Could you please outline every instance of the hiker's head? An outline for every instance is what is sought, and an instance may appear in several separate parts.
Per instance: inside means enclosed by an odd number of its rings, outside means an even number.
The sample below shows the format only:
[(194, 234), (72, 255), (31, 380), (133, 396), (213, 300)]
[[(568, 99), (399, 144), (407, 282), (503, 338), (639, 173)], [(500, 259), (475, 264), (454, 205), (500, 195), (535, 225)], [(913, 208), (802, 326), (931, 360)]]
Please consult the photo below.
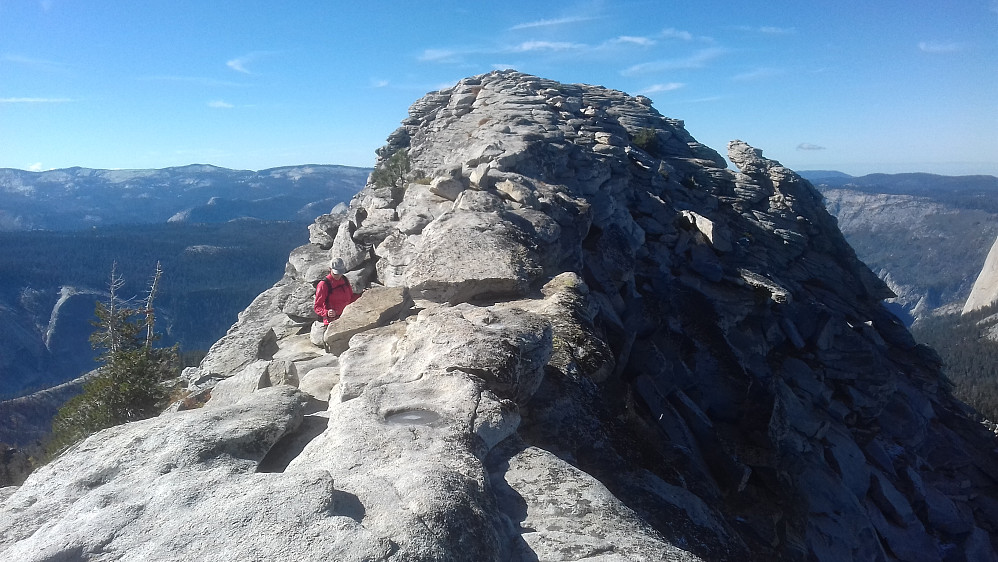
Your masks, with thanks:
[(341, 276), (346, 273), (345, 264), (341, 258), (333, 258), (330, 263), (330, 269), (331, 273), (335, 276)]

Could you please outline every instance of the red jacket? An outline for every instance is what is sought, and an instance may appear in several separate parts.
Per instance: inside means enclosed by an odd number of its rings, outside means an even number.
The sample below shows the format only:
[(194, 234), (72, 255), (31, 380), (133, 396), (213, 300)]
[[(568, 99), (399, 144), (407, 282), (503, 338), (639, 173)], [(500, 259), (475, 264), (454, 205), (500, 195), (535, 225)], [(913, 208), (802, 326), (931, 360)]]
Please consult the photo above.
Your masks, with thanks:
[(322, 282), (321, 280), (316, 289), (314, 304), (314, 309), (318, 316), (323, 319), (325, 324), (341, 315), (345, 307), (360, 296), (354, 294), (349, 282), (345, 276), (335, 280), (330, 273)]

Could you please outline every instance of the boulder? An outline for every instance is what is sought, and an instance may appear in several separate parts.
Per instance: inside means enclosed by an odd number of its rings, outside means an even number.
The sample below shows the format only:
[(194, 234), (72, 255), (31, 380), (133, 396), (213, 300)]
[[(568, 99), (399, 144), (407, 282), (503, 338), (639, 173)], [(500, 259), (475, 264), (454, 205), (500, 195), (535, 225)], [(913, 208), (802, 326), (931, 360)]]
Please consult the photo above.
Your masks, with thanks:
[(399, 319), (411, 303), (405, 289), (401, 287), (372, 287), (363, 293), (360, 298), (346, 307), (341, 316), (326, 327), (323, 338), (324, 345), (331, 354), (339, 355), (349, 347), (349, 340), (354, 335)]
[(497, 213), (452, 211), (441, 216), (425, 228), (420, 238), (411, 249), (411, 255), (399, 282), (410, 288), (413, 297), (432, 301), (457, 303), (484, 296), (516, 296), (525, 294), (533, 282), (541, 273), (538, 257), (531, 249), (524, 231), (504, 220)]
[(343, 219), (342, 215), (327, 214), (317, 217), (313, 223), (309, 225), (309, 242), (327, 251), (331, 247), (339, 226)]
[(297, 372), (294, 363), (286, 360), (259, 360), (247, 366), (239, 372), (217, 383), (212, 390), (212, 395), (206, 406), (215, 407), (232, 405), (238, 402), (250, 394), (260, 389), (279, 385), (298, 386)]
[(434, 219), (453, 207), (453, 200), (434, 193), (426, 186), (419, 184), (409, 183), (401, 202), (396, 209), (399, 220), (397, 230), (406, 235), (421, 233), (422, 229)]
[(462, 181), (454, 178), (444, 177), (439, 177), (433, 179), (429, 187), (429, 192), (439, 197), (452, 201), (454, 201), (461, 192), (465, 190), (465, 186)]
[(368, 249), (354, 240), (351, 229), (351, 221), (345, 220), (341, 225), (337, 232), (336, 236), (328, 254), (327, 258), (342, 258), (347, 270), (354, 270), (367, 259), (369, 253)]
[[(294, 284), (293, 290), (280, 310), (287, 315), (295, 322), (304, 323), (317, 319), (318, 317), (314, 309), (314, 303), (316, 290), (315, 285), (309, 283), (299, 282)], [(328, 272), (328, 265), (325, 270)]]

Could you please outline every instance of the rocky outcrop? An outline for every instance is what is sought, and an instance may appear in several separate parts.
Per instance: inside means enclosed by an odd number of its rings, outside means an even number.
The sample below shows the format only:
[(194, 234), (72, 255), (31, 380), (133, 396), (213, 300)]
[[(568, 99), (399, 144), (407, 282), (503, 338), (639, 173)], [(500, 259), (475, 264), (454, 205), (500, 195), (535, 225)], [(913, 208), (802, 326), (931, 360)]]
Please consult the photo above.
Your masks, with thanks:
[(996, 239), (973, 286), (971, 293), (963, 308), (964, 314), (984, 308), (998, 302), (998, 239)]
[[(680, 121), (663, 117), (645, 99), (598, 87), (562, 84), (506, 70), (469, 79), (418, 100), (379, 154), (382, 163), (404, 149), (411, 164), (402, 189), (369, 185), (356, 196), (335, 231), (293, 252), (283, 280), (259, 297), (198, 367), (186, 372), (192, 391), (211, 396), (204, 407), (110, 429), (83, 442), (10, 493), (0, 508), (0, 557), (22, 560), (336, 559), (341, 560), (927, 560), (994, 560), (998, 525), (998, 442), (950, 395), (934, 352), (918, 345), (880, 302), (894, 294), (854, 256), (812, 185), (744, 142), (731, 142), (727, 155), (740, 171), (727, 170), (723, 157), (692, 139)], [(354, 288), (371, 286), (368, 305), (351, 304), (338, 322), (360, 327), (335, 355), (311, 344), (308, 299), (317, 272), (334, 255), (346, 261)]]

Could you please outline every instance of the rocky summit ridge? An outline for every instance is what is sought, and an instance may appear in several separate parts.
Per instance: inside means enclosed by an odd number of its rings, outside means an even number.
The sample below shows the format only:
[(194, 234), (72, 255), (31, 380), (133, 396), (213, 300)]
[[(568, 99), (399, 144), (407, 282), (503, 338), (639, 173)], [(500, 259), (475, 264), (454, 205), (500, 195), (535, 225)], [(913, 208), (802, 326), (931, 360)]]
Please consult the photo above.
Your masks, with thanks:
[[(661, 116), (646, 99), (599, 87), (563, 84), (507, 70), (467, 79), (419, 100), (379, 154), (382, 168), (405, 149), (411, 167), (397, 187), (368, 183), (343, 214), (321, 215), (310, 228), (311, 242), (291, 253), (284, 278), (257, 298), (199, 366), (185, 372), (193, 396), (168, 414), (99, 432), (29, 477), (23, 486), (0, 491), (0, 560), (543, 560), (548, 561), (839, 560), (994, 561), (998, 522), (998, 442), (949, 392), (934, 352), (918, 345), (881, 303), (891, 291), (856, 258), (810, 183), (742, 141), (730, 142), (727, 155), (740, 171), (689, 135), (681, 121)], [(331, 255), (345, 259), (354, 285), (370, 287), (325, 333), (309, 334), (312, 283), (321, 277)]]

